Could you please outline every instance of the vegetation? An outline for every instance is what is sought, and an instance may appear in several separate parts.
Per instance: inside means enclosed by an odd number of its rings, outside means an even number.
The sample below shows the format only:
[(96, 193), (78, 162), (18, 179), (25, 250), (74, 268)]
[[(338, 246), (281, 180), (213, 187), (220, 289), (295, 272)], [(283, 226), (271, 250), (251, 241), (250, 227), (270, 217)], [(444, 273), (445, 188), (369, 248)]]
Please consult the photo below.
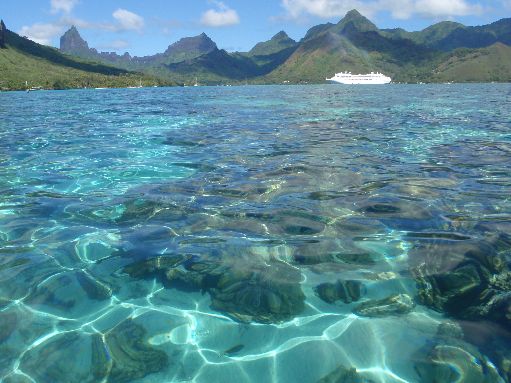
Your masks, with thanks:
[[(196, 77), (201, 84), (249, 83), (320, 83), (338, 71), (350, 71), (357, 74), (373, 71), (382, 71), (398, 82), (475, 81), (509, 81), (510, 64), (505, 61), (507, 47), (511, 42), (511, 19), (505, 19), (489, 25), (478, 27), (467, 27), (461, 24), (447, 21), (438, 23), (418, 32), (408, 32), (402, 29), (382, 30), (354, 9), (337, 24), (328, 23), (312, 27), (300, 42), (294, 42), (283, 30), (267, 41), (256, 44), (249, 52), (228, 53), (219, 49), (205, 34), (195, 37), (182, 39), (169, 47), (165, 53), (143, 58), (133, 58), (111, 54), (99, 54), (88, 46), (74, 30), (74, 46), (92, 52), (98, 60), (129, 69), (134, 69), (162, 78), (185, 84), (194, 83)], [(499, 42), (499, 48), (488, 49)]]
[(311, 28), (300, 42), (293, 41), (284, 31), (280, 32), (267, 41), (256, 44), (249, 52), (229, 53), (221, 49), (206, 35), (184, 38), (173, 44), (163, 53), (144, 57), (132, 57), (128, 54), (102, 53), (90, 47), (73, 26), (61, 39), (61, 51), (40, 45), (6, 30), (5, 47), (0, 50), (0, 66), (2, 74), (0, 89), (26, 89), (26, 80), (31, 88), (39, 86), (50, 89), (59, 89), (83, 87), (122, 87), (138, 85), (140, 80), (144, 86), (194, 84), (197, 80), (200, 85), (255, 83), (321, 83), (336, 72), (345, 71), (360, 73), (379, 71), (389, 75), (397, 82), (462, 82), (511, 81), (511, 19), (504, 19), (481, 27), (469, 27), (453, 22), (441, 22), (418, 32), (408, 32), (402, 29), (380, 29), (356, 10), (349, 12), (338, 24), (326, 23)]
[(41, 87), (45, 89), (61, 89), (91, 87), (119, 87), (136, 86), (141, 83), (146, 86), (163, 85), (171, 85), (169, 81), (154, 78), (147, 75), (132, 72), (98, 63), (88, 62), (78, 58), (65, 55), (55, 49), (37, 44), (10, 31), (6, 31), (5, 47), (0, 50), (0, 66), (1, 70), (0, 85), (0, 90), (23, 90), (29, 87)]

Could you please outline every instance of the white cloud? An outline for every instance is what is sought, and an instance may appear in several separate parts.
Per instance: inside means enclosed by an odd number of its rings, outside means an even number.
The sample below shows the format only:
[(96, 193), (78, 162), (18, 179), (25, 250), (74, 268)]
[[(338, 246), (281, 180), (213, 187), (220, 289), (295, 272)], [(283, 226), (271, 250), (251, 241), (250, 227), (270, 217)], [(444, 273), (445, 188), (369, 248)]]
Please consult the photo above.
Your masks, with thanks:
[(114, 11), (112, 15), (119, 25), (118, 30), (132, 30), (141, 31), (143, 28), (145, 23), (142, 17), (134, 13), (124, 9), (120, 8)]
[(416, 15), (427, 18), (433, 18), (463, 16), (479, 14), (483, 12), (483, 7), (478, 4), (473, 4), (466, 0), (282, 0), (282, 5), (290, 17), (294, 18), (298, 18), (304, 15), (310, 15), (323, 18), (342, 17), (348, 11), (352, 9), (356, 9), (366, 16), (370, 17), (379, 12), (390, 12), (394, 18), (401, 19), (406, 19)]
[(240, 23), (240, 19), (238, 14), (236, 10), (230, 8), (222, 2), (212, 1), (217, 7), (217, 9), (209, 9), (202, 15), (201, 20), (201, 24), (205, 26), (212, 27), (223, 27), (228, 26), (235, 25)]
[(20, 36), (25, 36), (31, 40), (37, 43), (45, 45), (50, 45), (52, 40), (63, 32), (63, 28), (59, 25), (53, 24), (49, 24), (37, 23), (30, 26), (23, 26), (19, 32)]
[(297, 18), (304, 14), (308, 14), (324, 18), (339, 17), (345, 15), (350, 9), (356, 9), (365, 14), (372, 14), (374, 2), (369, 3), (358, 0), (283, 0), (282, 4), (288, 13), (293, 18)]
[(76, 5), (78, 2), (78, 0), (51, 0), (51, 12), (54, 13), (62, 12), (66, 13), (70, 13)]

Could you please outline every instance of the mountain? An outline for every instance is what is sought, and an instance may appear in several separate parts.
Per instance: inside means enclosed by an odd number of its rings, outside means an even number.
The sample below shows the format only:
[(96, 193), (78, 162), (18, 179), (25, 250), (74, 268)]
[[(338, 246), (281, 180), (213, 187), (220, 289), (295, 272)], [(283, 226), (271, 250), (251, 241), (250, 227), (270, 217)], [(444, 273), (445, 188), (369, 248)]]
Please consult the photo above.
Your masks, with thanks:
[(3, 48), (5, 48), (6, 42), (5, 43), (6, 37), (5, 38), (6, 33), (6, 27), (3, 20), (0, 20), (0, 49)]
[(198, 35), (200, 36), (183, 38), (177, 42), (169, 46), (167, 50), (162, 55), (167, 58), (167, 63), (176, 63), (193, 59), (212, 52), (218, 49), (216, 44), (204, 33)]
[(298, 44), (283, 32), (279, 32), (271, 40), (257, 44), (249, 53), (228, 53), (224, 50), (220, 50), (214, 42), (204, 33), (194, 37), (185, 37), (170, 45), (165, 52), (143, 57), (132, 57), (127, 53), (121, 56), (111, 52), (98, 52), (95, 48), (90, 48), (87, 42), (82, 38), (77, 29), (73, 25), (60, 39), (60, 50), (65, 53), (126, 69), (139, 71), (162, 78), (182, 83), (194, 82), (196, 77), (200, 77), (201, 83), (207, 84), (228, 82), (232, 80), (244, 81), (249, 78), (262, 76), (272, 71), (289, 57)]
[(199, 77), (202, 84), (219, 83), (223, 83), (226, 79), (242, 81), (248, 78), (256, 77), (259, 73), (259, 68), (255, 63), (248, 59), (241, 56), (231, 55), (224, 50), (215, 49), (215, 50), (199, 57), (189, 60), (170, 64), (166, 66), (169, 71), (174, 74), (179, 75), (183, 78), (185, 83), (191, 83), (194, 77)]
[(297, 42), (289, 37), (284, 31), (280, 31), (280, 32), (273, 36), (270, 40), (256, 44), (248, 53), (248, 56), (254, 57), (259, 56), (267, 56), (275, 54), (287, 49), (291, 48), (295, 48), (297, 46)]
[(97, 51), (90, 49), (87, 42), (82, 38), (75, 26), (72, 26), (60, 39), (60, 49), (62, 52), (78, 56), (85, 55), (89, 55), (93, 53), (97, 53)]
[(358, 73), (373, 71), (382, 71), (390, 75), (396, 81), (408, 82), (453, 81), (508, 81), (511, 71), (511, 63), (506, 61), (511, 40), (511, 19), (504, 19), (488, 25), (476, 27), (467, 27), (459, 23), (449, 22), (438, 23), (418, 32), (408, 32), (402, 29), (391, 29), (381, 30), (357, 11), (353, 9), (338, 24), (326, 23), (311, 28), (300, 42), (294, 53), (276, 69), (265, 77), (270, 82), (321, 82), (335, 73), (346, 70)]
[(371, 22), (354, 9), (336, 24), (329, 23), (311, 28), (300, 42), (294, 53), (280, 66), (266, 77), (273, 82), (285, 81), (296, 82), (324, 82), (325, 78), (330, 77), (336, 72), (347, 71), (362, 73), (373, 71), (383, 71), (399, 81), (414, 81), (412, 77), (406, 69), (419, 66), (433, 59), (435, 55), (430, 48), (417, 44), (410, 39), (401, 38), (383, 33)]
[(438, 82), (456, 81), (459, 82), (491, 82), (495, 81), (506, 82), (511, 82), (511, 47), (499, 42), (488, 47), (476, 49), (469, 49), (465, 48), (456, 50), (450, 54), (433, 69), (433, 81)]
[(424, 45), (430, 48), (447, 52), (460, 48), (481, 48), (490, 46), (496, 43), (511, 44), (511, 18), (503, 19), (488, 25), (473, 27), (468, 27), (456, 22), (446, 21), (440, 22), (418, 32), (407, 32), (401, 29), (387, 30), (383, 30), (382, 34), (392, 38), (402, 38), (409, 39), (418, 44)]
[(311, 27), (300, 41), (293, 40), (282, 30), (269, 40), (258, 43), (248, 52), (227, 52), (221, 49), (204, 33), (193, 37), (186, 37), (172, 44), (163, 52), (143, 57), (132, 57), (128, 52), (121, 55), (114, 52), (98, 52), (83, 39), (76, 27), (72, 27), (62, 36), (60, 53), (54, 49), (40, 46), (25, 39), (17, 40), (4, 27), (0, 27), (0, 44), (5, 46), (10, 55), (23, 55), (6, 59), (5, 49), (0, 51), (3, 62), (0, 68), (9, 67), (9, 78), (21, 81), (27, 74), (15, 68), (15, 61), (43, 60), (44, 65), (33, 62), (28, 66), (42, 77), (41, 68), (45, 65), (58, 65), (45, 68), (51, 79), (71, 78), (71, 74), (62, 75), (63, 68), (78, 70), (82, 78), (88, 73), (127, 78), (134, 75), (133, 71), (159, 78), (161, 82), (186, 84), (198, 81), (203, 84), (239, 83), (243, 82), (262, 83), (302, 83), (307, 82), (322, 83), (336, 72), (349, 71), (356, 73), (380, 71), (389, 75), (398, 82), (491, 81), (510, 81), (511, 19), (503, 19), (488, 25), (472, 27), (449, 21), (440, 22), (421, 31), (409, 32), (403, 29), (381, 29), (357, 11), (353, 9), (337, 23), (326, 23)]
[(60, 38), (60, 48), (61, 52), (84, 58), (96, 60), (108, 64), (117, 66), (126, 69), (136, 70), (147, 69), (147, 67), (153, 67), (190, 60), (211, 52), (217, 49), (216, 45), (207, 35), (203, 33), (199, 36), (183, 38), (168, 47), (165, 52), (149, 56), (141, 57), (132, 57), (127, 53), (119, 55), (114, 52), (98, 52), (95, 48), (90, 48), (88, 44), (82, 37), (74, 25)]
[(48, 89), (75, 88), (84, 87), (124, 87), (138, 84), (140, 80), (145, 84), (153, 85), (161, 81), (137, 73), (133, 73), (122, 69), (83, 60), (63, 54), (56, 49), (41, 45), (20, 36), (13, 32), (8, 30), (2, 22), (0, 32), (0, 36), (3, 46), (0, 50), (0, 89), (25, 89), (27, 82), (30, 87), (42, 87)]

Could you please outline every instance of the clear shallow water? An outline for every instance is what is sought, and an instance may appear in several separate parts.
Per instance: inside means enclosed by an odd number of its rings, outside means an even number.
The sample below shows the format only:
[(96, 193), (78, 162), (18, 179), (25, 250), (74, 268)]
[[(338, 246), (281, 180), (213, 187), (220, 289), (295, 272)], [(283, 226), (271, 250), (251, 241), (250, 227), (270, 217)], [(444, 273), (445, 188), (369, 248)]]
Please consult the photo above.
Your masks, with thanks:
[(0, 93), (0, 380), (7, 382), (434, 382), (509, 382), (510, 341), (511, 175), (511, 85), (433, 85), (343, 88), (339, 86), (208, 88)]

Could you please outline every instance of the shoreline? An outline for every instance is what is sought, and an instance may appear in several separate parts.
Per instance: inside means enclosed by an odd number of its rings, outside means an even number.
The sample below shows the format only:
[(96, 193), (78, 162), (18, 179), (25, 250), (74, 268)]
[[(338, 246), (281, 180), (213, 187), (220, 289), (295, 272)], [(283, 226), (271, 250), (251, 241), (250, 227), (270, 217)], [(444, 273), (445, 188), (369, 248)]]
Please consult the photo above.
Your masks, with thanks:
[[(224, 84), (200, 85), (199, 88), (236, 87), (236, 88), (250, 86), (319, 86), (323, 85), (336, 86), (344, 88), (355, 88), (360, 87), (364, 88), (369, 87), (393, 86), (400, 85), (468, 85), (511, 84), (511, 81), (507, 82), (501, 82), (497, 81), (493, 82), (416, 82), (399, 82), (380, 85), (366, 84), (355, 84), (351, 85), (343, 84), (321, 83), (273, 83), (237, 84)], [(100, 87), (96, 88), (92, 87), (86, 88), (68, 88), (64, 89), (44, 88), (33, 90), (29, 90), (21, 88), (9, 89), (0, 89), (0, 93), (15, 92), (25, 92), (30, 93), (44, 91), (58, 91), (81, 90), (110, 90), (145, 89), (168, 88), (198, 88), (193, 86), (175, 85), (166, 85), (164, 86), (134, 87)]]

